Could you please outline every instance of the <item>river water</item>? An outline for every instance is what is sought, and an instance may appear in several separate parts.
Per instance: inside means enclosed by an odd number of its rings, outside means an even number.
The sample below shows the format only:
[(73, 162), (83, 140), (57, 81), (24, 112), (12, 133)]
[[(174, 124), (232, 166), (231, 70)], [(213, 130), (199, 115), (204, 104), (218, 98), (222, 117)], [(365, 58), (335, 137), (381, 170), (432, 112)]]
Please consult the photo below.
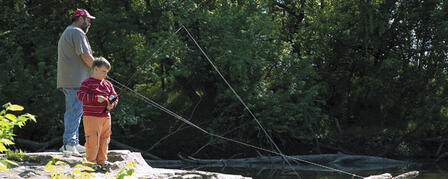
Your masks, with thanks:
[[(352, 177), (350, 175), (338, 172), (320, 171), (297, 171), (297, 173), (286, 170), (275, 170), (263, 169), (265, 170), (242, 168), (210, 168), (206, 166), (184, 166), (180, 167), (175, 167), (179, 169), (193, 170), (197, 170), (241, 175), (254, 178), (255, 179), (324, 179), (351, 179)], [(419, 171), (419, 176), (414, 179), (448, 179), (448, 161), (444, 161), (446, 162), (436, 164), (429, 162), (414, 162), (413, 164), (406, 166), (377, 170), (367, 171), (347, 171), (348, 173), (352, 173), (360, 176), (365, 177), (372, 175), (379, 175), (385, 173), (389, 173), (395, 176), (408, 172), (413, 171)], [(152, 167), (169, 168), (174, 168), (169, 166), (154, 166)], [(263, 168), (270, 168), (267, 166)], [(352, 178), (358, 178), (357, 176)]]

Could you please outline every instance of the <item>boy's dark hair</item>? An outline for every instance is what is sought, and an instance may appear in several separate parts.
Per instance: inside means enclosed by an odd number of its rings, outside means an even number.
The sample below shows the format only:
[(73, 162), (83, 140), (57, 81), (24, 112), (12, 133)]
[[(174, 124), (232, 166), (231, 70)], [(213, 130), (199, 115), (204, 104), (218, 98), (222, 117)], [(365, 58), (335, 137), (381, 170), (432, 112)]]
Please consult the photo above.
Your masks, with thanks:
[(92, 65), (91, 69), (93, 70), (96, 67), (103, 67), (103, 66), (110, 70), (111, 68), (111, 64), (103, 57), (98, 57), (94, 59)]

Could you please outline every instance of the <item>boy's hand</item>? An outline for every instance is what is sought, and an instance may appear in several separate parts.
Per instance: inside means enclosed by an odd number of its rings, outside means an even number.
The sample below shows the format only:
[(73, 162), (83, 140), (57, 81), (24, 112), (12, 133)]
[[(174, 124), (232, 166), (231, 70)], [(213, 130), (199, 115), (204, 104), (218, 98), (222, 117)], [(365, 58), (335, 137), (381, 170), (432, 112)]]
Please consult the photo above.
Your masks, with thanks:
[(99, 95), (98, 98), (97, 102), (98, 101), (100, 103), (101, 103), (107, 100), (105, 97)]
[(113, 107), (113, 105), (109, 103), (107, 107), (108, 110), (110, 111)]

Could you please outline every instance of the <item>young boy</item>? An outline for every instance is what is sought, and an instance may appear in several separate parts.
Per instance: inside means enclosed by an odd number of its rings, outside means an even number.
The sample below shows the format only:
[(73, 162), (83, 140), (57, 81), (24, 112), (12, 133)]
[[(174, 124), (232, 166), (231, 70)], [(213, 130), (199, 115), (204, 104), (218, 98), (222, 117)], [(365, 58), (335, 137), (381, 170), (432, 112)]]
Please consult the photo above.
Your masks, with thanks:
[(107, 161), (107, 155), (111, 132), (111, 116), (109, 111), (117, 106), (118, 98), (111, 82), (105, 79), (111, 67), (110, 63), (105, 58), (101, 57), (94, 60), (91, 67), (92, 72), (92, 76), (83, 81), (79, 90), (77, 93), (78, 98), (83, 104), (83, 122), (86, 141), (85, 148), (86, 146), (86, 160), (95, 164), (91, 168), (97, 169), (105, 167), (110, 164)]

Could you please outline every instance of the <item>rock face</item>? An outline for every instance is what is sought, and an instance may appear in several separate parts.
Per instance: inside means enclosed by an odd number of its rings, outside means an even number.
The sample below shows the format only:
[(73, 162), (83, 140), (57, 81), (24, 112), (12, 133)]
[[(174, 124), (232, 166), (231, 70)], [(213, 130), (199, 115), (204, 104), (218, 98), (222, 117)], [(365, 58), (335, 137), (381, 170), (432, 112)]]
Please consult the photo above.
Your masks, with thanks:
[(417, 177), (419, 175), (419, 171), (412, 171), (410, 172), (409, 172), (399, 175), (395, 177), (392, 177), (392, 175), (388, 173), (383, 174), (379, 175), (370, 176), (363, 179), (411, 179)]
[[(251, 177), (245, 177), (238, 175), (231, 175), (218, 173), (199, 171), (191, 171), (172, 169), (163, 169), (150, 167), (143, 158), (140, 153), (135, 152), (131, 152), (127, 150), (111, 150), (108, 154), (108, 161), (112, 163), (109, 172), (92, 172), (93, 178), (115, 178), (116, 174), (120, 172), (120, 169), (124, 168), (129, 161), (133, 161), (135, 164), (133, 178), (169, 179), (248, 179)], [(11, 168), (6, 172), (0, 170), (0, 178), (17, 179), (27, 178), (32, 179), (50, 178), (50, 172), (45, 169), (45, 165), (55, 157), (57, 161), (61, 161), (65, 164), (57, 165), (59, 173), (73, 174), (73, 167), (82, 162), (82, 157), (72, 156), (64, 157), (61, 152), (44, 152), (42, 153), (27, 153), (24, 162), (16, 162), (20, 165)]]

